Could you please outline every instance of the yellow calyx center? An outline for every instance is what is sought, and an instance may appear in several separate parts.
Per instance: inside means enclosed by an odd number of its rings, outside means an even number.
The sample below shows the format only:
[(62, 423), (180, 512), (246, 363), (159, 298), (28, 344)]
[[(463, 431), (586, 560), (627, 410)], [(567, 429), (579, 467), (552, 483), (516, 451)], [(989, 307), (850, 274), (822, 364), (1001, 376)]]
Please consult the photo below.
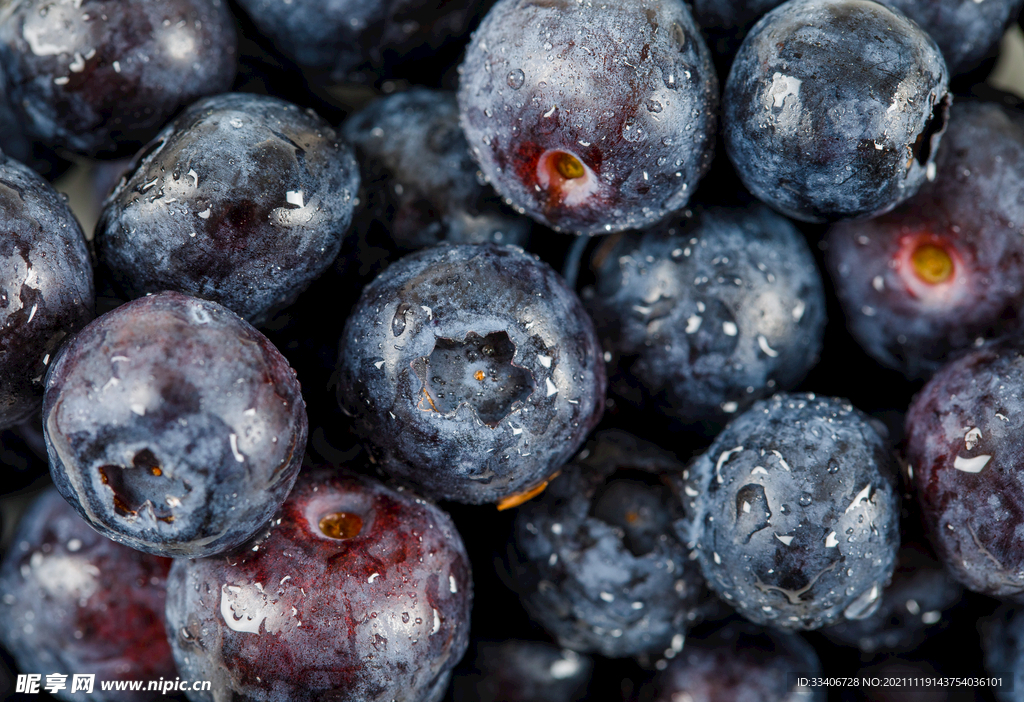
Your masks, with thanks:
[(324, 516), (319, 522), (319, 527), (322, 533), (330, 538), (342, 540), (352, 538), (358, 535), (362, 529), (363, 521), (361, 517), (355, 514), (343, 512), (336, 512)]
[(561, 152), (555, 158), (555, 167), (559, 174), (564, 178), (570, 180), (580, 178), (585, 175), (585, 170), (583, 164), (575, 157), (569, 153)]
[(918, 247), (912, 254), (912, 261), (915, 272), (920, 279), (929, 284), (938, 284), (946, 282), (952, 277), (954, 265), (949, 255), (943, 248), (930, 244), (925, 244)]

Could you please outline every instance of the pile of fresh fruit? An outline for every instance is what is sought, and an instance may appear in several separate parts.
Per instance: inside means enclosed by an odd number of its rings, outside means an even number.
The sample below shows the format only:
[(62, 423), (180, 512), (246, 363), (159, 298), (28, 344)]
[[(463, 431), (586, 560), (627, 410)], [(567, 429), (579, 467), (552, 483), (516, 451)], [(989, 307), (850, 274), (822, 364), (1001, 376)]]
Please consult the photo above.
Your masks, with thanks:
[[(1024, 700), (1024, 503), (1024, 100), (985, 85), (1006, 30), (1019, 19), (1024, 0), (614, 0), (236, 0), (0, 0), (0, 604), (0, 697), (114, 700), (409, 702), (668, 702), (842, 700)], [(68, 173), (83, 182), (74, 211), (52, 183)]]

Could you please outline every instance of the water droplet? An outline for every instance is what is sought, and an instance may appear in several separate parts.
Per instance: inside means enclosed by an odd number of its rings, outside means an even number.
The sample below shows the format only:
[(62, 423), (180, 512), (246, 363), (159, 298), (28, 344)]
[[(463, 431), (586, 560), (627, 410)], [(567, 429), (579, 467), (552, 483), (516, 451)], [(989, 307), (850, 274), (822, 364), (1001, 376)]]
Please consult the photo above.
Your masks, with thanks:
[(806, 507), (812, 504), (813, 499), (811, 494), (804, 492), (798, 499), (798, 504), (803, 507)]
[(506, 79), (508, 86), (515, 90), (519, 90), (523, 85), (525, 81), (525, 75), (523, 71), (517, 68), (510, 71), (508, 74)]
[(406, 328), (406, 313), (410, 310), (411, 306), (409, 303), (401, 303), (396, 310), (395, 314), (392, 321), (392, 332), (395, 337), (401, 336), (404, 332)]
[(656, 114), (662, 112), (663, 108), (660, 102), (650, 99), (646, 103), (645, 108), (650, 112)]
[(847, 619), (856, 620), (863, 619), (874, 613), (877, 609), (881, 601), (881, 587), (876, 583), (870, 588), (862, 593), (850, 604), (844, 610), (844, 615)]

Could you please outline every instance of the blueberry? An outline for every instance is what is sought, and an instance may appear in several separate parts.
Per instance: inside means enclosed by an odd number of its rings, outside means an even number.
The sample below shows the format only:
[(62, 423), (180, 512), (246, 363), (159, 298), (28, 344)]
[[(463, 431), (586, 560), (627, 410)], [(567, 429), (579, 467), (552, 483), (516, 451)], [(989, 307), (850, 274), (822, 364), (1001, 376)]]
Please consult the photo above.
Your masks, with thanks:
[(868, 418), (843, 400), (781, 393), (768, 400), (759, 401), (725, 428), (707, 451), (689, 466), (684, 490), (693, 528), (687, 536), (695, 545), (698, 563), (710, 587), (751, 621), (785, 629), (814, 629), (846, 619), (859, 619), (870, 615), (880, 604), (882, 591), (891, 578), (899, 542), (899, 504), (893, 484), (896, 473), (894, 456)]
[(0, 150), (9, 157), (28, 166), (51, 182), (64, 173), (71, 164), (40, 142), (32, 139), (27, 135), (21, 120), (10, 100), (3, 78), (0, 76)]
[(489, 11), (465, 53), (458, 96), (462, 122), (471, 151), (494, 188), (515, 207), (556, 230), (593, 234), (648, 226), (684, 206), (712, 160), (719, 87), (709, 53), (684, 1), (621, 0), (614, 3), (580, 3), (564, 0), (537, 2), (499, 0)]
[(725, 68), (721, 75), (727, 75), (732, 61), (742, 41), (756, 21), (766, 13), (781, 4), (783, 0), (692, 0), (691, 4), (694, 18), (707, 40), (710, 49), (719, 68)]
[(829, 267), (853, 337), (875, 360), (914, 379), (927, 378), (951, 357), (985, 339), (1018, 332), (1024, 322), (1024, 246), (1020, 237), (1024, 227), (1024, 117), (995, 103), (959, 103), (951, 109), (950, 125), (935, 157), (934, 182), (926, 183), (920, 192), (891, 213), (866, 222), (837, 223), (827, 233)]
[(990, 616), (985, 618), (979, 622), (982, 648), (984, 652), (985, 666), (990, 675), (1001, 675), (1006, 689), (998, 687), (994, 690), (996, 699), (1000, 702), (1020, 702), (1020, 685), (1024, 678), (1024, 615), (1018, 606), (1004, 605)]
[(510, 574), (527, 612), (566, 648), (613, 657), (635, 656), (644, 653), (676, 653), (682, 646), (687, 628), (707, 614), (708, 593), (684, 543), (676, 536), (672, 525), (685, 518), (681, 504), (661, 477), (681, 474), (683, 465), (652, 445), (622, 432), (599, 433), (538, 499), (523, 506), (516, 517), (514, 548), (510, 549)]
[(999, 598), (1021, 600), (1024, 595), (1024, 556), (1017, 533), (1024, 527), (1024, 491), (1018, 478), (1024, 447), (1024, 411), (1020, 389), (1024, 379), (1024, 347), (1017, 338), (976, 349), (938, 371), (914, 399), (906, 417), (906, 456), (923, 518), (931, 543), (950, 574), (971, 590)]
[(578, 448), (603, 413), (606, 382), (599, 342), (578, 298), (550, 267), (518, 248), (489, 245), (436, 246), (409, 255), (390, 266), (366, 288), (346, 324), (339, 351), (337, 398), (381, 470), (433, 497), (471, 503), (500, 502), (510, 506), (540, 488)]
[(297, 475), (305, 446), (307, 426), (305, 408), (293, 370), (267, 339), (225, 307), (174, 293), (161, 293), (130, 302), (96, 319), (65, 346), (47, 374), (43, 420), (51, 473), (59, 491), (94, 528), (114, 540), (156, 555), (194, 557), (222, 552), (248, 539), (270, 518), (286, 496)]
[[(978, 67), (997, 44), (1024, 4), (1019, 0), (1000, 0), (984, 2), (973, 0), (941, 0), (930, 2), (919, 2), (915, 0), (888, 0), (884, 4), (903, 13), (936, 41), (947, 64), (950, 74), (954, 77)], [(693, 0), (693, 14), (702, 30), (709, 38), (709, 45), (718, 57), (731, 58), (752, 25), (768, 11), (783, 3), (779, 0)]]
[(456, 674), (453, 680), (454, 699), (481, 702), (574, 702), (585, 699), (595, 662), (589, 657), (542, 642), (509, 639), (501, 642), (480, 641), (470, 655), (472, 672)]
[(332, 468), (304, 472), (276, 518), (260, 535), (233, 555), (191, 560), (177, 559), (168, 578), (167, 627), (182, 678), (212, 681), (212, 692), (189, 695), (193, 701), (223, 699), (359, 702), (437, 702), (445, 693), (451, 671), (467, 649), (472, 588), (468, 557), (457, 530), (443, 511), (409, 493), (397, 492), (369, 479)]
[(904, 13), (932, 37), (940, 48), (952, 76), (957, 76), (978, 67), (997, 45), (1007, 29), (1024, 6), (1023, 0), (1000, 0), (984, 2), (973, 0), (943, 0), (939, 2), (918, 2), (914, 0), (887, 0), (886, 4)]
[(914, 193), (923, 182), (946, 123), (948, 73), (940, 52), (933, 40), (899, 12), (868, 0), (790, 0), (765, 15), (746, 37), (732, 65), (723, 96), (724, 133), (727, 153), (747, 188), (760, 199), (791, 217), (811, 221), (873, 216), (888, 210)]
[(343, 80), (369, 75), (390, 75), (399, 64), (427, 61), (446, 44), (465, 37), (479, 10), (480, 0), (465, 0), (461, 2), (429, 2), (425, 0), (389, 0), (370, 2), (363, 0), (291, 0), (287, 2), (272, 0), (239, 0), (239, 4), (260, 31), (270, 39), (277, 49), (293, 59), (301, 66), (329, 71), (335, 80)]
[(84, 9), (80, 3), (56, 3), (45, 0), (17, 0), (6, 5), (0, 17), (0, 60), (5, 70), (8, 92), (30, 135), (51, 145), (89, 156), (130, 153), (148, 140), (178, 109), (203, 96), (228, 90), (235, 75), (236, 38), (233, 17), (223, 0), (163, 0), (128, 4), (114, 0), (93, 0)]
[[(166, 580), (171, 560), (138, 552), (99, 535), (75, 513), (55, 489), (46, 490), (22, 517), (10, 551), (0, 566), (0, 641), (12, 652), (22, 672), (46, 675), (56, 673), (92, 673), (98, 678), (91, 699), (101, 701), (153, 699), (151, 695), (101, 691), (100, 681), (173, 679), (176, 671), (164, 630)], [(69, 676), (62, 699), (81, 699), (81, 694), (70, 694), (72, 680)]]
[(758, 399), (796, 385), (816, 362), (821, 349), (825, 318), (825, 301), (821, 279), (805, 239), (789, 221), (760, 205), (743, 208), (710, 208), (644, 232), (625, 236), (598, 248), (592, 258), (597, 282), (582, 294), (605, 348), (610, 354), (612, 388), (620, 395), (690, 423), (720, 424)]
[(97, 228), (97, 255), (127, 296), (134, 297), (169, 289), (221, 303), (252, 322), (261, 322), (270, 312), (288, 304), (333, 262), (351, 220), (360, 175), (351, 150), (318, 115), (276, 98), (241, 94), (227, 94), (201, 100), (182, 114), (142, 151), (107, 201)]
[(94, 308), (93, 273), (84, 233), (65, 201), (45, 180), (27, 167), (10, 158), (0, 155), (0, 317), (0, 429), (10, 427), (29, 418), (41, 405), (43, 393), (43, 377), (62, 341), (92, 320)]
[(661, 702), (737, 700), (757, 700), (761, 702), (825, 702), (825, 687), (797, 686), (797, 677), (817, 677), (821, 675), (822, 666), (812, 646), (797, 635), (764, 629), (747, 622), (734, 621), (708, 635), (688, 640), (683, 651), (640, 690), (639, 699), (643, 702)]
[(358, 235), (371, 241), (378, 239), (393, 248), (409, 251), (445, 241), (456, 244), (489, 242), (524, 245), (530, 231), (530, 220), (520, 217), (503, 205), (491, 188), (478, 182), (476, 164), (469, 155), (467, 145), (458, 122), (458, 109), (454, 93), (414, 88), (408, 91), (380, 98), (348, 119), (343, 128), (344, 135), (355, 147), (362, 175), (360, 198), (362, 205), (354, 226)]
[(892, 583), (884, 589), (879, 608), (865, 619), (843, 622), (823, 629), (822, 634), (837, 643), (856, 647), (869, 654), (881, 651), (913, 651), (950, 624), (951, 616), (948, 611), (962, 601), (963, 588), (946, 573), (941, 563), (922, 546), (917, 544), (904, 544), (900, 549)]

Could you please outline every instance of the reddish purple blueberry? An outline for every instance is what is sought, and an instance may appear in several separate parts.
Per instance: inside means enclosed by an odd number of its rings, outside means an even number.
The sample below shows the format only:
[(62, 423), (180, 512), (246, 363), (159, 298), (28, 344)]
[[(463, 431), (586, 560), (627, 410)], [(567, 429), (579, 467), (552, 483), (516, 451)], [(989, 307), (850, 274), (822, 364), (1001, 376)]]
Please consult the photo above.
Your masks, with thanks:
[(394, 491), (371, 479), (332, 468), (304, 472), (276, 518), (252, 541), (231, 555), (174, 562), (168, 581), (167, 623), (174, 653), (183, 678), (212, 681), (212, 692), (189, 695), (192, 700), (244, 699), (256, 702), (287, 699), (293, 702), (393, 702), (438, 702), (445, 694), (452, 669), (467, 650), (472, 589), (469, 559), (457, 530), (446, 513), (410, 493)]
[(92, 530), (54, 489), (46, 490), (23, 516), (0, 569), (0, 641), (13, 654), (21, 672), (46, 676), (55, 673), (67, 674), (64, 699), (82, 699), (81, 693), (70, 694), (74, 673), (96, 675), (91, 699), (103, 702), (152, 700), (155, 694), (134, 694), (122, 691), (102, 692), (101, 681), (174, 679), (177, 674), (165, 631), (166, 578), (172, 561), (119, 545)]
[(927, 378), (953, 356), (987, 339), (1018, 332), (1024, 325), (1024, 237), (1024, 117), (996, 103), (958, 103), (951, 109), (951, 122), (937, 154), (932, 178), (917, 195), (889, 214), (868, 221), (839, 223), (829, 229), (827, 261), (852, 334), (873, 359), (912, 378)]
[(686, 4), (681, 1), (622, 0), (612, 3), (586, 3), (564, 0), (537, 2), (498, 0), (474, 34), (460, 70), (459, 105), (467, 141), (486, 178), (512, 206), (556, 230), (590, 235), (647, 226), (684, 207), (712, 160), (718, 105), (718, 83), (708, 50)]
[(1020, 535), (1024, 528), (1024, 488), (1020, 475), (1024, 462), (1024, 406), (1021, 389), (1024, 385), (1024, 346), (1017, 338), (980, 347), (939, 370), (914, 399), (906, 416), (906, 458), (924, 523), (933, 547), (950, 574), (972, 591), (1003, 599), (1024, 600), (1024, 550), (1020, 545)]

